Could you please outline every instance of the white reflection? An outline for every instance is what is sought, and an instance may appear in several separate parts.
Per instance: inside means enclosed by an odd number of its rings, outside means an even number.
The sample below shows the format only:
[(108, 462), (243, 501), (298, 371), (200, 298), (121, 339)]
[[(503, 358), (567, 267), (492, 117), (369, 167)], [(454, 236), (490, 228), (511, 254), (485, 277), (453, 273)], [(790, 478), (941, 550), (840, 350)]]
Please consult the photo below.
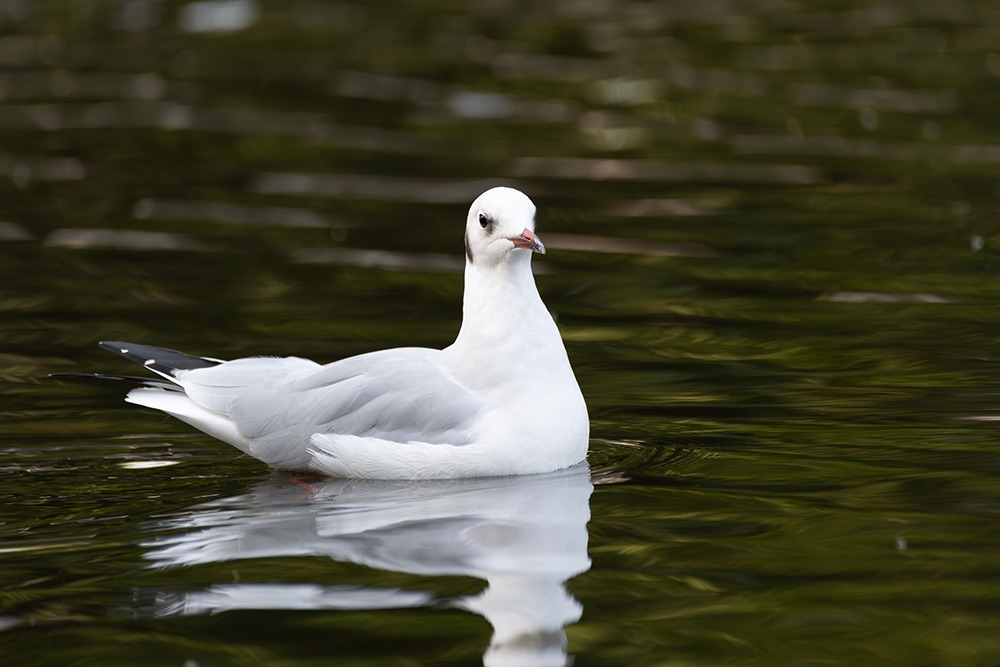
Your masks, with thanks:
[(80, 228), (60, 228), (52, 231), (44, 240), (45, 245), (51, 247), (82, 248), (117, 248), (133, 250), (198, 251), (208, 251), (208, 247), (189, 237), (172, 233), (135, 230)]
[(296, 228), (331, 228), (338, 226), (336, 222), (311, 210), (289, 207), (242, 205), (228, 202), (170, 199), (147, 199), (140, 199), (133, 207), (133, 216), (139, 219), (159, 219), (225, 223)]
[(484, 119), (492, 119), (507, 118), (513, 114), (515, 106), (514, 102), (509, 95), (494, 93), (484, 93), (472, 91), (457, 91), (450, 95), (447, 101), (447, 105), (453, 114), (461, 118)]
[(758, 153), (772, 155), (778, 154), (845, 157), (871, 159), (940, 161), (961, 164), (1000, 164), (1000, 146), (968, 144), (964, 145), (947, 145), (922, 142), (880, 141), (864, 137), (860, 138), (845, 137), (831, 134), (820, 134), (812, 136), (800, 136), (769, 134), (733, 134), (725, 140), (735, 153), (752, 154)]
[(28, 232), (18, 225), (7, 222), (0, 222), (0, 241), (25, 241), (30, 240), (33, 238)]
[(425, 482), (324, 479), (301, 485), (280, 477), (258, 485), (249, 493), (199, 506), (192, 513), (167, 521), (163, 528), (177, 534), (151, 542), (146, 556), (159, 567), (184, 566), (240, 559), (318, 555), (389, 571), (431, 576), (472, 576), (488, 583), (478, 595), (443, 601), (430, 592), (356, 586), (272, 583), (214, 585), (201, 591), (165, 595), (157, 602), (158, 615), (215, 613), (236, 609), (375, 609), (447, 604), (485, 616), (495, 630), (483, 660), (486, 665), (565, 665), (567, 660), (564, 626), (579, 620), (583, 606), (565, 590), (565, 581), (590, 569), (587, 549), (590, 494), (593, 488), (586, 465), (545, 475), (477, 480), (445, 480)]
[(820, 301), (847, 303), (951, 303), (955, 300), (943, 296), (927, 293), (895, 293), (873, 292), (856, 292), (842, 291), (825, 294), (819, 297)]
[[(434, 139), (372, 127), (331, 123), (323, 114), (246, 109), (202, 107), (163, 101), (130, 102), (72, 103), (0, 105), (0, 129), (54, 131), (80, 129), (154, 128), (162, 130), (215, 132), (240, 136), (261, 136), (296, 137), (316, 144), (384, 152), (392, 154), (442, 154), (444, 144)], [(103, 80), (103, 85), (119, 85), (110, 96), (136, 98), (161, 94), (157, 89), (160, 84), (164, 85), (163, 95), (191, 97), (198, 88), (193, 84), (165, 83), (152, 78), (143, 79), (139, 76), (127, 81), (121, 78)], [(75, 75), (61, 84), (79, 86), (86, 82)], [(0, 100), (8, 98), (14, 93), (2, 90), (5, 81), (0, 76)], [(95, 74), (87, 81), (99, 81)]]
[(358, 174), (326, 173), (265, 172), (259, 174), (249, 187), (251, 192), (270, 195), (351, 197), (413, 202), (440, 203), (458, 203), (467, 201), (475, 193), (505, 182), (494, 179), (474, 179), (458, 180), (408, 179)]
[(60, 182), (67, 182), (80, 181), (86, 179), (86, 168), (77, 158), (60, 158), (56, 157), (19, 159), (0, 153), (0, 177), (7, 174), (18, 188), (27, 187), (33, 181)]
[(817, 183), (819, 176), (815, 169), (806, 165), (718, 162), (667, 163), (661, 161), (568, 157), (524, 157), (513, 160), (510, 171), (511, 175), (520, 178), (539, 178), (596, 181), (644, 181), (669, 183), (710, 182), (797, 184), (802, 185)]
[(328, 264), (390, 270), (460, 273), (464, 267), (464, 260), (453, 256), (428, 253), (400, 253), (387, 251), (352, 249), (354, 248), (304, 248), (292, 252), (292, 261), (297, 263), (316, 264)]
[(593, 235), (546, 233), (545, 240), (547, 246), (553, 248), (578, 251), (666, 257), (712, 257), (716, 254), (707, 246), (695, 243), (662, 243), (635, 239), (617, 238)]
[(259, 15), (259, 8), (255, 0), (204, 0), (187, 4), (182, 10), (179, 19), (182, 30), (195, 33), (216, 32), (232, 32), (247, 29), (256, 23)]

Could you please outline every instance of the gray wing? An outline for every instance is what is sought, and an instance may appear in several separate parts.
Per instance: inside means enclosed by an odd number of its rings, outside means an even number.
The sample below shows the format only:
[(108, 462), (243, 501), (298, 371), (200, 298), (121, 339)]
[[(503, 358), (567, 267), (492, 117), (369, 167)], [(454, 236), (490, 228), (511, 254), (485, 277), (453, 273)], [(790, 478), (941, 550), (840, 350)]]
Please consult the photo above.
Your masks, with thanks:
[(251, 443), (251, 454), (272, 465), (291, 468), (304, 467), (308, 462), (307, 446), (314, 433), (355, 435), (405, 443), (417, 441), (435, 444), (465, 445), (471, 441), (471, 428), (483, 405), (481, 400), (455, 381), (433, 361), (438, 351), (421, 348), (401, 348), (360, 355), (322, 366), (306, 360), (266, 358), (241, 359), (210, 368), (192, 370), (182, 375), (181, 382), (192, 401), (226, 416)]

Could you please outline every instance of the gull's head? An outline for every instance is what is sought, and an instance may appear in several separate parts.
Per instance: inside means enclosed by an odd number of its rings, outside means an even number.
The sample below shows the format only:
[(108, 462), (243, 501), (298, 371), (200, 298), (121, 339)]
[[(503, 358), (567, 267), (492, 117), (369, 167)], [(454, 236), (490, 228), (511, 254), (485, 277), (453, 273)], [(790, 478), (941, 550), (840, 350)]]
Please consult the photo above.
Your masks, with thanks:
[(545, 253), (545, 248), (534, 233), (535, 223), (535, 206), (528, 197), (518, 190), (507, 187), (496, 187), (485, 192), (473, 202), (468, 215), (465, 236), (467, 262), (476, 265), (495, 265), (517, 257), (529, 258), (532, 252)]

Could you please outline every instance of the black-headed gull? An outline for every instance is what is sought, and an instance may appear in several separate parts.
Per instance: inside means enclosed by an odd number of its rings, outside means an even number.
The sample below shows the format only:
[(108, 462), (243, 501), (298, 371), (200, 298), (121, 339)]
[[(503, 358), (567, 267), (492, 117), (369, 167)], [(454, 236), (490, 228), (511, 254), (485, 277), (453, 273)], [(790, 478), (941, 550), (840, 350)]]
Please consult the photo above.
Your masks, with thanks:
[(102, 347), (141, 364), (158, 375), (129, 392), (126, 401), (166, 412), (276, 468), (310, 470), (333, 476), (384, 479), (455, 478), (543, 473), (565, 468), (586, 459), (590, 424), (586, 405), (570, 365), (559, 331), (539, 296), (530, 267), (532, 252), (546, 252), (535, 232), (535, 207), (528, 197), (516, 189), (496, 187), (480, 195), (471, 206), (465, 228), (466, 267), (462, 326), (454, 343), (445, 349), (401, 348), (373, 352), (322, 365), (300, 358), (253, 357), (227, 361), (193, 356), (166, 349), (121, 342), (101, 342)]

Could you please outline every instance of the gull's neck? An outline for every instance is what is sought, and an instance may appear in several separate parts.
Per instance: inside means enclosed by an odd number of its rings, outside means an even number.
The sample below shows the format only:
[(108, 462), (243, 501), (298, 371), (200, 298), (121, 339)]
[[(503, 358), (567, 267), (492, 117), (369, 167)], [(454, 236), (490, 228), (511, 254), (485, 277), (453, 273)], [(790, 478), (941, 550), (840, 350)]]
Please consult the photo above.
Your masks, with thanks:
[(507, 261), (492, 265), (466, 262), (462, 326), (454, 344), (445, 350), (446, 363), (459, 379), (470, 386), (489, 386), (505, 379), (519, 377), (525, 369), (568, 366), (568, 361), (557, 327), (539, 295), (530, 266), (530, 254), (518, 252)]

